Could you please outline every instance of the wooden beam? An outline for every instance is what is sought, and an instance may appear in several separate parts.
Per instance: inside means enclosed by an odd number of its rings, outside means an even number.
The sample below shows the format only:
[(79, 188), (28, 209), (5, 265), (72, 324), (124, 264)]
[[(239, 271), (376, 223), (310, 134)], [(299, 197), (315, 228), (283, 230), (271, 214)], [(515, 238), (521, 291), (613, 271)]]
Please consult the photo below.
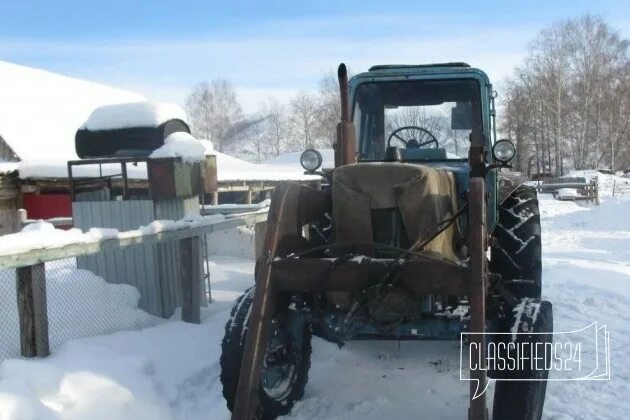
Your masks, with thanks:
[(19, 318), (21, 353), (22, 357), (47, 357), (50, 353), (48, 335), (48, 325), (46, 295), (45, 272), (45, 265), (42, 263), (31, 266), (17, 268), (16, 282), (18, 314)]
[(200, 256), (200, 241), (198, 236), (183, 238), (180, 242), (180, 283), (182, 299), (182, 310), (181, 315), (182, 321), (196, 324), (200, 324), (201, 289)]
[(97, 253), (108, 250), (117, 250), (132, 246), (155, 244), (166, 241), (176, 241), (193, 236), (197, 236), (244, 225), (253, 225), (258, 222), (267, 220), (267, 212), (258, 212), (251, 214), (245, 215), (191, 227), (184, 227), (152, 234), (144, 234), (138, 230), (126, 232), (121, 232), (117, 238), (105, 239), (95, 239), (91, 241), (31, 250), (0, 255), (0, 268), (22, 267), (59, 259), (69, 258)]

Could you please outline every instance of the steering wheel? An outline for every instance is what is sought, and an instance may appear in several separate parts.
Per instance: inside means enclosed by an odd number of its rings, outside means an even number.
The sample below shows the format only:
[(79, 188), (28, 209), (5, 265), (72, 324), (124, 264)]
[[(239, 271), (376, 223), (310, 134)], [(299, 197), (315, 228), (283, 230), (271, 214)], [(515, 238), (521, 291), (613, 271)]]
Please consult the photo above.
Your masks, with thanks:
[[(395, 137), (404, 143), (406, 148), (420, 148), (431, 144), (435, 144), (435, 148), (439, 147), (437, 138), (430, 131), (425, 128), (417, 126), (403, 126), (393, 131), (389, 136), (387, 142), (387, 147), (390, 147), (392, 138)], [(414, 138), (406, 140), (399, 135), (400, 132), (406, 130), (414, 130), (422, 132), (421, 137), (429, 136), (429, 140), (423, 141), (421, 142)]]

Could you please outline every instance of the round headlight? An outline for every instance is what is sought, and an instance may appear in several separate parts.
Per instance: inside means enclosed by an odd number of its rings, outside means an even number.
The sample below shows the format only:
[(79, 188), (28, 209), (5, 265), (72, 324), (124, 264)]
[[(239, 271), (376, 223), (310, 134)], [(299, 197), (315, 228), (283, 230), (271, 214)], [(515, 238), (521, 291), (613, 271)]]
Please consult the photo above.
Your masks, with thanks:
[(301, 165), (305, 170), (309, 172), (313, 172), (317, 170), (321, 166), (322, 162), (322, 158), (321, 153), (314, 149), (308, 149), (301, 154), (300, 161)]
[(515, 155), (515, 148), (511, 141), (507, 140), (508, 139), (504, 139), (496, 142), (492, 149), (494, 158), (499, 161), (505, 163), (509, 162)]

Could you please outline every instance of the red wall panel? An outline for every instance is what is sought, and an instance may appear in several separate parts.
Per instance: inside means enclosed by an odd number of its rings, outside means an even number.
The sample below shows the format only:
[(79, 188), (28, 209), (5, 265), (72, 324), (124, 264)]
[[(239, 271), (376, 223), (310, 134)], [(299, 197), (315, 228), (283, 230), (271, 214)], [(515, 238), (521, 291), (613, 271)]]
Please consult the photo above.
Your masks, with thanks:
[(70, 194), (45, 194), (23, 193), (23, 205), (27, 212), (27, 217), (30, 219), (47, 219), (57, 217), (72, 217)]

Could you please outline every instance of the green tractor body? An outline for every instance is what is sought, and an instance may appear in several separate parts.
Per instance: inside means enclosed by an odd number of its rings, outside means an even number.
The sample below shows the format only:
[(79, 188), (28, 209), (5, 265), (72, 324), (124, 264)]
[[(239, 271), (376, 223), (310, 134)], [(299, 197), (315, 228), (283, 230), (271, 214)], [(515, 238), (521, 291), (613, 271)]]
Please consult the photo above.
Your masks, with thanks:
[[(461, 340), (464, 332), (476, 350), (470, 355), (483, 361), (488, 344), (508, 341), (512, 331), (522, 332), (517, 340), (549, 342), (552, 329), (551, 304), (541, 301), (540, 222), (536, 192), (501, 171), (515, 154), (511, 142), (496, 139), (493, 89), (485, 73), (462, 63), (426, 65), (377, 66), (348, 80), (344, 65), (340, 66), (341, 115), (335, 148), (335, 170), (318, 173), (322, 155), (311, 149), (301, 159), (306, 171), (327, 177), (326, 187), (318, 191), (292, 182), (277, 188), (272, 197), (263, 252), (257, 264), (255, 287), (247, 291), (236, 304), (226, 329), (221, 360), (224, 395), (235, 420), (272, 419), (289, 412), (295, 401), (302, 397), (308, 377), (312, 334), (341, 345), (350, 340), (371, 338), (388, 339)], [(471, 369), (471, 398), (468, 419), (487, 419), (485, 394), (476, 398), (477, 384), (484, 386), (489, 377), (504, 379), (496, 385), (493, 418), (540, 419), (544, 400), (546, 369), (514, 373)]]

